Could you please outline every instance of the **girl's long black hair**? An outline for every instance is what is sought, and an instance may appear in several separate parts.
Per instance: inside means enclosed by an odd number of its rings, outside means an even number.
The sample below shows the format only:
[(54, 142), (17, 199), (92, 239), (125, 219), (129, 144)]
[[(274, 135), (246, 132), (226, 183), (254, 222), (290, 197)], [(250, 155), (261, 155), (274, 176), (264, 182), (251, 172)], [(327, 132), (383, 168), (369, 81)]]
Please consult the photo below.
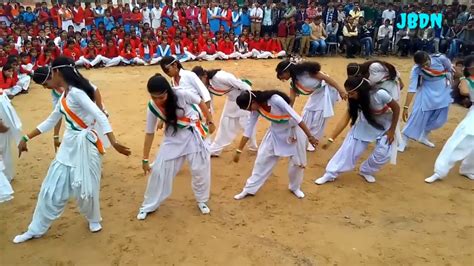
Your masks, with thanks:
[(73, 59), (63, 56), (57, 58), (52, 62), (51, 71), (57, 70), (61, 73), (65, 81), (69, 86), (73, 86), (85, 92), (92, 101), (95, 101), (95, 91), (90, 82), (80, 74), (80, 73), (76, 68)]
[(177, 64), (178, 69), (183, 69), (183, 67), (179, 61), (179, 60), (171, 56), (164, 56), (160, 62), (160, 65), (163, 71), (165, 71), (165, 67), (173, 62)]
[(296, 80), (297, 75), (302, 74), (306, 72), (311, 74), (315, 74), (319, 72), (321, 68), (320, 64), (316, 62), (306, 62), (294, 63), (289, 60), (284, 60), (278, 64), (275, 71), (277, 72), (277, 78), (285, 72), (289, 72), (292, 80), (294, 83)]
[(206, 74), (208, 79), (212, 79), (218, 71), (222, 70), (220, 69), (218, 69), (206, 70), (200, 66), (195, 66), (191, 71), (195, 73), (197, 76), (201, 78), (202, 77)]
[(177, 97), (174, 91), (167, 80), (162, 75), (157, 73), (149, 79), (147, 85), (147, 89), (150, 94), (160, 94), (167, 93), (167, 99), (165, 103), (164, 109), (166, 117), (166, 121), (165, 122), (167, 131), (170, 126), (173, 128), (173, 134), (177, 133), (178, 125), (178, 120), (176, 112), (179, 109), (183, 109), (178, 106), (177, 101)]
[(45, 83), (47, 80), (51, 78), (51, 71), (50, 67), (46, 66), (42, 66), (44, 67), (39, 67), (39, 68), (35, 70), (32, 78), (34, 82), (41, 85)]
[[(451, 95), (454, 103), (462, 106), (466, 108), (470, 108), (472, 106), (472, 102), (469, 96), (465, 96), (461, 94), (459, 86), (460, 82), (461, 81), (453, 82)], [(474, 63), (474, 55), (469, 55), (471, 56), (467, 56), (464, 60), (464, 69), (463, 73), (464, 77), (468, 78), (470, 75), (468, 68), (472, 66)]]
[(361, 77), (350, 77), (345, 81), (344, 85), (347, 91), (353, 90), (358, 87), (356, 90), (359, 98), (355, 99), (349, 98), (348, 102), (349, 106), (349, 114), (351, 118), (351, 125), (355, 124), (358, 118), (359, 110), (361, 110), (368, 123), (374, 127), (378, 129), (384, 129), (382, 125), (375, 121), (372, 111), (370, 107), (370, 93), (371, 87), (368, 81)]
[(387, 62), (378, 60), (372, 60), (363, 63), (359, 65), (360, 67), (360, 69), (358, 75), (360, 75), (366, 78), (368, 78), (370, 74), (369, 72), (369, 68), (371, 64), (376, 63), (378, 63), (385, 67), (388, 71), (390, 80), (395, 80), (397, 77), (397, 72), (395, 66)]
[(270, 90), (266, 91), (245, 91), (243, 92), (237, 97), (236, 102), (240, 109), (246, 110), (249, 105), (250, 97), (251, 92), (252, 94), (252, 102), (256, 102), (259, 104), (264, 104), (274, 95), (278, 95), (284, 99), (289, 105), (290, 103), (290, 99), (288, 95), (283, 92), (276, 90)]

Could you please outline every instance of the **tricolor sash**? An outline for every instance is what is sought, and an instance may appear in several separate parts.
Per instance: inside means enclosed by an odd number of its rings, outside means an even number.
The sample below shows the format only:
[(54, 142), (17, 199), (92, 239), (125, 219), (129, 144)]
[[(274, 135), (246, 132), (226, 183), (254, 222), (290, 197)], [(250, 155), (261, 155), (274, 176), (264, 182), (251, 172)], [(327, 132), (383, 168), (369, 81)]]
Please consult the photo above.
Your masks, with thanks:
[(291, 82), (291, 87), (295, 90), (297, 94), (302, 95), (310, 95), (316, 90), (322, 87), (320, 83), (317, 87), (311, 88), (303, 86), (302, 84), (296, 81), (297, 82)]
[(372, 113), (376, 115), (380, 115), (385, 113), (391, 108), (387, 105), (385, 105), (382, 109), (378, 110), (372, 110)]
[[(72, 130), (77, 131), (87, 130), (89, 128), (85, 122), (72, 111), (67, 104), (66, 98), (64, 96), (61, 100), (60, 108), (60, 112), (64, 115), (67, 125), (69, 125), (70, 126)], [(100, 139), (96, 131), (95, 130), (91, 130), (92, 136), (88, 137), (88, 140), (96, 146), (100, 154), (105, 154), (105, 150), (101, 140)]]
[(286, 123), (288, 123), (291, 118), (290, 115), (276, 115), (272, 114), (261, 107), (259, 107), (258, 112), (258, 113), (266, 119), (273, 123), (281, 124)]
[[(198, 114), (199, 115), (199, 119), (200, 120), (192, 122), (190, 118), (186, 117), (178, 117), (177, 120), (177, 126), (182, 129), (185, 128), (195, 128), (204, 140), (205, 139), (209, 133), (209, 131), (207, 127), (204, 123), (202, 123), (203, 116), (199, 108), (197, 107), (193, 104), (192, 107)], [(153, 101), (154, 100), (150, 100), (148, 104), (148, 107), (151, 112), (158, 118), (164, 122), (166, 122), (166, 116), (163, 109), (157, 106)]]
[(448, 71), (444, 70), (442, 71), (433, 69), (426, 67), (422, 67), (421, 70), (422, 73), (427, 76), (430, 77), (446, 78)]
[[(209, 86), (208, 89), (210, 93), (216, 96), (223, 96), (228, 93), (233, 89), (225, 89), (217, 88), (213, 86)], [(240, 80), (250, 86), (252, 86), (252, 84), (249, 80), (245, 79)]]
[(63, 90), (59, 88), (55, 89), (52, 89), (52, 93), (51, 91), (53, 97), (57, 99), (59, 99), (61, 96), (63, 92)]

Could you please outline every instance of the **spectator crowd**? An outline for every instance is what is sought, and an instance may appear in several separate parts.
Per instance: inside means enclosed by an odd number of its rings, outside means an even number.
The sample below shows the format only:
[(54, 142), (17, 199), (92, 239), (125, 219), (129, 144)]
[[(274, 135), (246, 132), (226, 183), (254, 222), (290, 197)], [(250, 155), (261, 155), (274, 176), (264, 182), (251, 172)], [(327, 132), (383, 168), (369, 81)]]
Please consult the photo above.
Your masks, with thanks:
[[(407, 56), (419, 50), (446, 53), (450, 59), (467, 54), (474, 50), (474, 8), (455, 3), (451, 5), (413, 4), (407, 5), (379, 2), (360, 3), (355, 1), (296, 1), (288, 3), (268, 1), (264, 3), (243, 1), (229, 2), (204, 1), (197, 3), (193, 1), (177, 2), (141, 1), (123, 4), (121, 0), (115, 5), (109, 1), (106, 5), (97, 0), (94, 5), (77, 1), (73, 3), (58, 3), (53, 0), (52, 6), (44, 2), (31, 6), (24, 6), (13, 0), (0, 5), (0, 64), (2, 71), (0, 86), (10, 96), (27, 91), (31, 74), (37, 67), (47, 65), (60, 54), (73, 58), (77, 65), (87, 68), (137, 64), (150, 65), (159, 63), (162, 57), (172, 55), (182, 62), (190, 60), (262, 59), (283, 57), (291, 55), (308, 56), (321, 56), (331, 52), (344, 52), (349, 59), (358, 55), (369, 58), (376, 54), (383, 56), (393, 54)], [(398, 29), (397, 24), (401, 18), (400, 13), (443, 13), (442, 27), (409, 29)]]

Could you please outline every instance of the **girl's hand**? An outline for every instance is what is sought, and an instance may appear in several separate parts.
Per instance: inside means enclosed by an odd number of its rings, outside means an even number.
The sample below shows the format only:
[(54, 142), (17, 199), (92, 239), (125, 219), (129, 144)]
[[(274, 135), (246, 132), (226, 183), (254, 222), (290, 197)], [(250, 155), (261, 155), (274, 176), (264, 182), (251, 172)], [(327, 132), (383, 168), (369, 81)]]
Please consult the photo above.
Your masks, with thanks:
[(213, 122), (211, 121), (212, 122), (207, 122), (208, 127), (209, 131), (209, 134), (211, 134), (215, 132), (216, 128)]
[(340, 96), (343, 100), (347, 100), (348, 99), (348, 95), (346, 91), (338, 91)]
[(404, 107), (402, 115), (402, 120), (405, 122), (409, 121), (408, 120), (409, 114), (408, 109)]
[(21, 140), (18, 145), (19, 155), (19, 159), (21, 156), (22, 152), (26, 152), (28, 151), (27, 144), (24, 140)]
[(240, 159), (240, 155), (241, 153), (236, 151), (234, 155), (233, 160), (234, 163), (238, 163)]
[(309, 138), (308, 136), (308, 140), (311, 145), (315, 148), (318, 146), (319, 142), (314, 136), (310, 136)]
[(150, 167), (149, 162), (142, 162), (142, 168), (144, 172), (145, 175), (149, 174), (151, 172), (151, 168)]
[(54, 138), (54, 145), (55, 153), (56, 153), (61, 143), (59, 139), (60, 138)]
[(323, 150), (327, 150), (331, 145), (334, 141), (331, 137), (322, 147)]
[(10, 128), (4, 125), (4, 124), (0, 122), (0, 133), (6, 133), (9, 129)]
[(119, 142), (115, 142), (113, 145), (114, 149), (118, 152), (126, 156), (132, 155), (131, 154), (131, 152), (129, 148), (123, 145), (118, 143)]
[(395, 132), (395, 130), (388, 130), (386, 133), (387, 138), (387, 142), (388, 144), (392, 144), (394, 140)]

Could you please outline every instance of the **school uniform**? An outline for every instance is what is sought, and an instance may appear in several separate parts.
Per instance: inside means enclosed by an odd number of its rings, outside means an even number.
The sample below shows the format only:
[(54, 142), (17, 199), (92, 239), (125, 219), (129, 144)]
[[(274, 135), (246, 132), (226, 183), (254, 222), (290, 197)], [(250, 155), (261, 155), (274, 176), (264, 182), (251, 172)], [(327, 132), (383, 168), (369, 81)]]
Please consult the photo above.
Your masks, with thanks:
[[(289, 157), (288, 176), (289, 174), (289, 189), (294, 192), (299, 191), (303, 180), (304, 168), (307, 164), (305, 148), (307, 139), (304, 133), (298, 125), (303, 120), (280, 95), (274, 95), (267, 101), (267, 105), (272, 108), (269, 112), (261, 108), (257, 111), (251, 111), (250, 119), (244, 132), (244, 136), (250, 138), (254, 134), (259, 115), (272, 122), (264, 137), (259, 148), (251, 176), (248, 178), (241, 194), (255, 194), (267, 180), (280, 157)], [(233, 198), (239, 199), (237, 196)]]
[(246, 59), (252, 56), (253, 54), (250, 50), (249, 52), (249, 47), (247, 43), (248, 42), (244, 42), (236, 41), (234, 45), (234, 50), (235, 48), (236, 53), (238, 53), (238, 58)]
[(183, 69), (179, 69), (179, 75), (180, 77), (179, 82), (176, 82), (174, 78), (171, 79), (171, 83), (174, 88), (178, 89), (182, 89), (190, 91), (195, 95), (199, 96), (203, 102), (207, 102), (211, 101), (211, 95), (206, 87), (195, 73), (191, 71)]
[(3, 133), (0, 133), (0, 203), (13, 199), (13, 190), (10, 182), (13, 180), (14, 176), (13, 158), (11, 152), (12, 145), (17, 145), (21, 139), (22, 129), (22, 123), (6, 94), (0, 92), (0, 119), (5, 126), (9, 128), (7, 132)]
[[(206, 130), (200, 118), (199, 109), (195, 107), (201, 102), (201, 98), (190, 91), (179, 89), (175, 91), (178, 108), (176, 111), (179, 126), (175, 133), (172, 127), (165, 129), (163, 141), (160, 145), (160, 149), (152, 165), (143, 202), (140, 209), (140, 213), (149, 213), (155, 211), (167, 197), (171, 194), (172, 190), (173, 179), (181, 169), (184, 162), (187, 161), (191, 171), (192, 179), (192, 187), (197, 203), (205, 203), (209, 200), (210, 192), (211, 169), (210, 164), (210, 156), (208, 144), (204, 140), (206, 136)], [(163, 121), (166, 115), (162, 109), (155, 105), (152, 100), (148, 103), (146, 131), (147, 134), (154, 134), (157, 129), (157, 125), (159, 120)]]
[(172, 56), (176, 58), (182, 63), (187, 61), (191, 59), (185, 54), (184, 47), (181, 43), (174, 43), (174, 41), (171, 45), (171, 50)]
[(472, 180), (474, 180), (474, 80), (473, 76), (468, 78), (461, 78), (466, 80), (469, 88), (470, 99), (473, 104), (470, 108), (465, 118), (461, 121), (445, 144), (437, 158), (435, 163), (434, 170), (435, 175), (424, 180), (429, 183), (445, 177), (458, 161), (462, 161), (459, 172)]
[[(324, 81), (319, 80), (311, 76), (309, 73), (305, 72), (297, 76), (295, 81), (291, 85), (293, 90), (299, 95), (309, 96), (303, 110), (303, 120), (309, 129), (311, 133), (316, 139), (321, 140), (323, 136), (327, 121), (330, 117), (334, 116), (334, 105), (340, 98), (336, 89), (329, 85)], [(314, 148), (308, 144), (308, 150), (312, 151)]]
[[(45, 234), (54, 220), (58, 219), (63, 212), (69, 199), (75, 198), (81, 214), (85, 215), (89, 223), (97, 223), (101, 221), (99, 196), (101, 173), (101, 156), (104, 152), (98, 133), (93, 130), (93, 125), (97, 122), (105, 134), (113, 131), (105, 115), (87, 95), (84, 91), (74, 87), (70, 87), (67, 97), (63, 94), (51, 115), (36, 128), (42, 133), (49, 131), (57, 124), (64, 114), (67, 123), (62, 142), (42, 184), (34, 214), (26, 234), (35, 237), (39, 237)], [(16, 244), (22, 236), (17, 236), (14, 240)]]
[(163, 57), (167, 56), (171, 56), (171, 50), (170, 45), (167, 44), (163, 49), (163, 47), (162, 45), (158, 45), (156, 49), (156, 52), (151, 60), (151, 64), (156, 64), (160, 62)]
[(115, 45), (112, 47), (107, 46), (102, 49), (101, 53), (103, 62), (104, 62), (106, 68), (107, 67), (115, 66), (119, 65), (122, 60), (120, 56), (118, 48)]
[[(212, 95), (219, 96), (227, 96), (226, 99), (215, 138), (210, 147), (211, 156), (219, 156), (224, 148), (232, 143), (238, 133), (244, 129), (247, 125), (250, 112), (245, 110), (240, 109), (236, 103), (236, 98), (244, 91), (251, 91), (250, 85), (243, 81), (236, 78), (233, 74), (220, 70), (209, 80), (209, 90)], [(249, 149), (257, 151), (256, 135), (254, 131), (251, 136)]]
[(208, 19), (211, 31), (215, 34), (218, 30), (219, 31), (220, 22), (219, 18), (211, 18), (214, 16), (220, 16), (221, 14), (221, 10), (219, 7), (216, 7), (212, 8), (208, 8)]
[(234, 34), (239, 37), (242, 32), (241, 12), (242, 11), (232, 11), (232, 29), (234, 30)]
[[(387, 104), (394, 100), (387, 91), (381, 89), (370, 92), (370, 108), (377, 123), (383, 127), (380, 129), (376, 128), (369, 124), (361, 111), (359, 111), (359, 115), (357, 120), (350, 130), (340, 148), (327, 164), (325, 174), (314, 182), (320, 185), (329, 181), (333, 181), (342, 173), (350, 171), (354, 169), (361, 155), (368, 147), (370, 143), (375, 142), (375, 148), (367, 160), (363, 162), (360, 168), (360, 174), (372, 176), (384, 165), (390, 160), (392, 145), (387, 143), (387, 137), (385, 133), (391, 127), (393, 113)], [(375, 182), (375, 180), (365, 179), (369, 182)]]
[(426, 142), (430, 132), (442, 127), (446, 123), (448, 116), (448, 109), (452, 101), (451, 92), (451, 86), (449, 81), (451, 74), (451, 61), (443, 55), (430, 55), (431, 64), (429, 68), (423, 68), (416, 64), (411, 71), (410, 84), (408, 88), (408, 93), (416, 93), (412, 111), (402, 132), (405, 137), (422, 142)]

